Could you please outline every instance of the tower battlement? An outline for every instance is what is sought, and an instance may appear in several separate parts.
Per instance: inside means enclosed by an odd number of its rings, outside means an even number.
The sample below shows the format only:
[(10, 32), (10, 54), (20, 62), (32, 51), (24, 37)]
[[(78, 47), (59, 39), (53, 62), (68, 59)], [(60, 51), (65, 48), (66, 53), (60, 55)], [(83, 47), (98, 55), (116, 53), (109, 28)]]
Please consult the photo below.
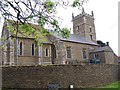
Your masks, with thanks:
[(94, 18), (94, 14), (92, 10), (91, 13), (92, 14), (85, 13), (84, 8), (82, 8), (82, 13), (78, 14), (80, 15), (74, 16), (74, 14), (72, 14), (72, 19), (74, 20), (84, 16), (91, 18), (95, 19)]

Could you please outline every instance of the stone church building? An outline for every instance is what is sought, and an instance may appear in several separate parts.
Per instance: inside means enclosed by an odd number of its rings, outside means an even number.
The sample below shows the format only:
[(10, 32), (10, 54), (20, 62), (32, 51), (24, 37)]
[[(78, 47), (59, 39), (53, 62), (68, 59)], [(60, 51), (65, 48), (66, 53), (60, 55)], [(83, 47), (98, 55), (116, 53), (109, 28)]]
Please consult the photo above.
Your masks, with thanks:
[[(31, 37), (22, 37), (18, 36), (18, 40), (17, 41), (14, 39), (12, 38), (15, 38), (12, 34), (9, 29), (5, 28), (9, 25), (7, 24), (11, 24), (6, 21), (4, 24), (2, 31), (2, 35), (3, 41), (1, 41), (2, 47), (1, 52), (2, 52), (1, 56), (2, 56), (0, 60), (1, 60), (2, 65), (37, 65), (56, 64), (74, 64), (99, 62), (100, 63), (112, 64), (116, 63), (117, 57), (114, 53), (112, 49), (110, 47), (108, 43), (103, 46), (97, 43), (96, 36), (94, 20), (94, 15), (92, 11), (90, 15), (86, 13), (85, 13), (84, 9), (83, 9), (81, 14), (74, 16), (72, 13), (73, 30), (73, 34), (71, 34), (69, 38), (63, 38), (60, 36), (56, 34), (54, 34), (51, 36), (45, 36), (43, 35), (41, 39), (44, 39), (41, 46), (37, 46), (35, 39)], [(6, 39), (7, 37), (7, 41)]]

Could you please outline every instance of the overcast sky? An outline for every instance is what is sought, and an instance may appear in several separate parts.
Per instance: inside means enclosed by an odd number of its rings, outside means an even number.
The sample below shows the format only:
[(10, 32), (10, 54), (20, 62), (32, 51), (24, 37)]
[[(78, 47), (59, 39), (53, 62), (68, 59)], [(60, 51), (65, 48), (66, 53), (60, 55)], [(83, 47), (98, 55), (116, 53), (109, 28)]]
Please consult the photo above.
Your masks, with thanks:
[[(95, 24), (96, 32), (97, 40), (102, 40), (103, 42), (107, 42), (108, 40), (109, 44), (116, 54), (118, 55), (118, 1), (120, 1), (120, 0), (89, 0), (89, 2), (85, 4), (84, 3), (84, 8), (86, 13), (91, 14), (91, 10), (92, 11), (94, 12)], [(80, 14), (81, 11), (70, 9), (72, 8), (70, 8), (66, 10), (60, 9), (59, 8), (59, 12), (58, 12), (60, 16), (64, 18), (64, 23), (63, 21), (62, 26), (65, 26), (69, 28), (72, 28), (72, 23), (71, 21), (72, 17), (72, 13), (74, 13), (74, 15)]]
[[(95, 24), (96, 32), (97, 40), (102, 40), (103, 42), (107, 42), (108, 40), (109, 44), (116, 54), (118, 55), (118, 1), (120, 1), (120, 0), (89, 0), (88, 3), (85, 4), (84, 7), (86, 13), (91, 14), (91, 10), (92, 11), (94, 12)], [(59, 9), (58, 14), (62, 19), (63, 17), (63, 23), (61, 25), (63, 28), (64, 26), (72, 29), (72, 21), (71, 23), (72, 17), (72, 13), (74, 13), (74, 15), (80, 14), (81, 11), (75, 10), (70, 8), (65, 10), (60, 8)], [(0, 35), (1, 33), (1, 24), (0, 26)]]

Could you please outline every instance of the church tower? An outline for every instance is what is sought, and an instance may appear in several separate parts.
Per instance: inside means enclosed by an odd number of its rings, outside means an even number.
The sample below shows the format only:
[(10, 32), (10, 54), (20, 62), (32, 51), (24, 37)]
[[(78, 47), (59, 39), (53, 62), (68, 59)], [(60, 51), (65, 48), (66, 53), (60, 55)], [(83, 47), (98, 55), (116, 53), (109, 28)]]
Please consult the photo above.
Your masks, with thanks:
[(75, 17), (72, 13), (73, 28), (73, 33), (81, 36), (87, 38), (85, 39), (91, 40), (95, 42), (96, 42), (96, 35), (94, 21), (94, 15), (93, 11), (91, 11), (91, 15), (90, 15), (86, 13), (85, 12), (83, 7), (82, 9), (82, 14), (80, 14), (76, 16)]

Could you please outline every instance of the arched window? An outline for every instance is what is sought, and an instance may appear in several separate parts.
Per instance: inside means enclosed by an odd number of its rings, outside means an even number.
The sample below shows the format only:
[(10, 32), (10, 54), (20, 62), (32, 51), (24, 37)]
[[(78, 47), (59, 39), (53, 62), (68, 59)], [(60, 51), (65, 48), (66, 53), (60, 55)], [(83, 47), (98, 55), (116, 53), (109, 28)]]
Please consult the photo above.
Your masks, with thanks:
[(33, 57), (35, 54), (35, 44), (32, 44), (31, 50), (33, 51), (31, 52)]
[(87, 51), (83, 50), (83, 58), (86, 59), (87, 57), (86, 52)]
[(49, 56), (49, 52), (47, 47), (45, 50), (45, 56), (48, 57)]
[(20, 44), (19, 50), (20, 48), (19, 54), (22, 55), (23, 53), (23, 45), (21, 41)]
[(92, 32), (92, 28), (90, 26), (90, 32)]
[(71, 47), (67, 47), (66, 50), (67, 48), (67, 58), (71, 58)]
[(90, 37), (92, 41), (93, 39), (92, 35), (91, 34)]
[(99, 59), (99, 54), (94, 54), (94, 59)]

